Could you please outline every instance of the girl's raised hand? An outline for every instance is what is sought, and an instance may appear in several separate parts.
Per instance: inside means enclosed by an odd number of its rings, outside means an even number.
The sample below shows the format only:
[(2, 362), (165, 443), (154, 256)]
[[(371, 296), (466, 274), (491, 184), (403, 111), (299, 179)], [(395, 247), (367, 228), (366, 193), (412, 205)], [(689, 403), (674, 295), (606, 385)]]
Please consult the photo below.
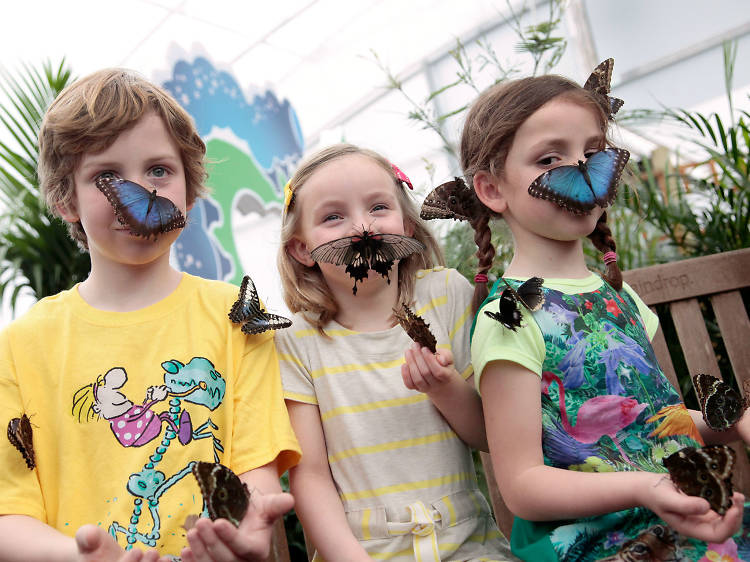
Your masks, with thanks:
[(454, 366), (452, 352), (447, 349), (442, 349), (433, 354), (427, 348), (415, 343), (405, 351), (405, 362), (401, 368), (403, 381), (406, 387), (429, 395), (441, 390), (451, 383), (463, 381)]
[(722, 517), (710, 508), (708, 502), (703, 498), (687, 495), (681, 492), (665, 474), (654, 474), (653, 484), (645, 491), (646, 495), (643, 499), (643, 505), (653, 511), (675, 531), (683, 535), (707, 542), (722, 543), (734, 534), (740, 529), (742, 521), (744, 496), (736, 491), (733, 496), (733, 504)]

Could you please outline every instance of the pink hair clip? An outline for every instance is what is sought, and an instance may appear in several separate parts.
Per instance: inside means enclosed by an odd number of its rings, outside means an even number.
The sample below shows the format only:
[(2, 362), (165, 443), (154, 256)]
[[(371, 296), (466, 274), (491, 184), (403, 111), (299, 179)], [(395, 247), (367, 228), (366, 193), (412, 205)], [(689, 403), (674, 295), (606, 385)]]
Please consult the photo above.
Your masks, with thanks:
[(409, 179), (395, 164), (391, 163), (391, 167), (394, 173), (396, 178), (407, 186), (413, 191), (413, 185)]
[(617, 256), (615, 252), (613, 251), (607, 251), (603, 256), (603, 260), (606, 266), (617, 261)]

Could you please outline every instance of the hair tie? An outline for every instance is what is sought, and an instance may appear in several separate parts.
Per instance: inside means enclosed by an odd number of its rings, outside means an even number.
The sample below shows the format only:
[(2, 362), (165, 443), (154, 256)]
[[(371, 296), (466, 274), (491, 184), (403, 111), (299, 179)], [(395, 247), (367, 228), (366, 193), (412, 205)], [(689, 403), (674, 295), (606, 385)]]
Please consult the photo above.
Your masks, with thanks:
[(617, 261), (617, 256), (615, 252), (613, 251), (607, 251), (603, 256), (603, 260), (606, 266)]
[(485, 283), (485, 285), (488, 281), (488, 276), (483, 273), (479, 273), (475, 275), (474, 280), (475, 283)]
[(403, 183), (410, 189), (413, 190), (413, 186), (409, 178), (394, 164), (392, 163), (390, 164), (396, 178)]

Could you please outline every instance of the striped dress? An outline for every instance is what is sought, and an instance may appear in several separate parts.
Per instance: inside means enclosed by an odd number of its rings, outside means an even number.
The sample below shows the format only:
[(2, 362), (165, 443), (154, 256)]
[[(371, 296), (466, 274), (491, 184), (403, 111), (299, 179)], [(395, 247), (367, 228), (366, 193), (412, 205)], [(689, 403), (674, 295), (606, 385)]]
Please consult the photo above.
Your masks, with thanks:
[[(413, 343), (399, 325), (385, 331), (362, 333), (351, 331), (332, 321), (325, 329), (330, 338), (324, 337), (298, 314), (291, 328), (276, 334), (285, 399), (319, 406), (331, 471), (353, 533), (374, 560), (511, 560), (508, 544), (493, 521), (487, 502), (477, 487), (474, 464), (468, 447), (455, 433), (425, 394), (405, 388), (400, 371), (405, 351)], [(450, 269), (440, 268), (418, 272), (413, 310), (425, 319), (437, 339), (439, 349), (452, 349), (457, 371), (467, 378), (472, 375), (469, 353), (472, 287), (458, 272)]]

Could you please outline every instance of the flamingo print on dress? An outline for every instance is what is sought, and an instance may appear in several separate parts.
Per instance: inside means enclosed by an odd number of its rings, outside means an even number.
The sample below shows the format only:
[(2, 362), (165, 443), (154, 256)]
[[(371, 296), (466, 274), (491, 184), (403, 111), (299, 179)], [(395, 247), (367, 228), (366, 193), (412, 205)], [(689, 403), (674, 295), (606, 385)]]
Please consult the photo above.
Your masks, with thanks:
[(560, 378), (551, 372), (545, 371), (542, 378), (544, 394), (548, 394), (549, 385), (554, 382), (558, 385), (559, 393), (559, 402), (562, 425), (571, 437), (582, 443), (595, 443), (605, 435), (611, 438), (624, 460), (630, 465), (635, 466), (622, 448), (616, 434), (635, 421), (641, 412), (646, 408), (647, 404), (638, 403), (636, 399), (615, 395), (596, 396), (584, 402), (577, 411), (576, 426), (570, 424), (565, 405), (565, 390)]

